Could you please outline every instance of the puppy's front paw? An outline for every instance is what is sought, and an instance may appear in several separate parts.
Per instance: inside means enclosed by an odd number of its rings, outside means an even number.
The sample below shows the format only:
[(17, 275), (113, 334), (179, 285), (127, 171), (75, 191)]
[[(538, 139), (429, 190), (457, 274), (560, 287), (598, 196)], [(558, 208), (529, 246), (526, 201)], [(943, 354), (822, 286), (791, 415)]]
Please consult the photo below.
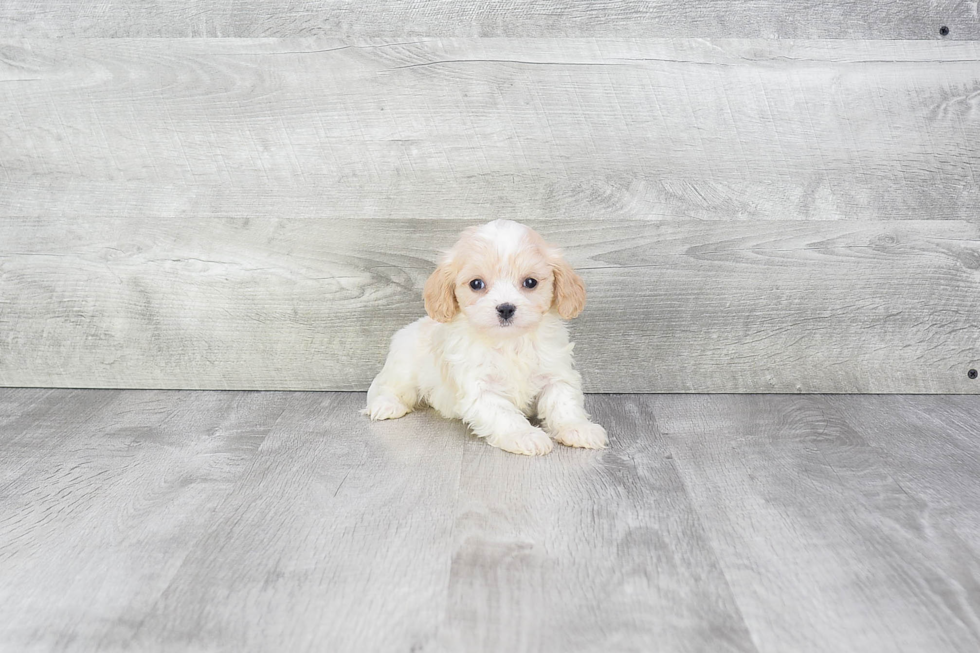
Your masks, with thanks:
[(606, 448), (608, 441), (606, 431), (602, 426), (586, 421), (563, 425), (555, 431), (555, 440), (565, 446), (593, 449)]
[(368, 415), (373, 420), (382, 420), (400, 418), (412, 410), (396, 397), (389, 395), (382, 395), (375, 398), (366, 408), (361, 411), (361, 414)]
[(526, 430), (513, 434), (503, 436), (487, 438), (489, 444), (512, 453), (526, 455), (543, 455), (549, 453), (553, 448), (553, 443), (550, 437), (540, 428), (529, 426)]

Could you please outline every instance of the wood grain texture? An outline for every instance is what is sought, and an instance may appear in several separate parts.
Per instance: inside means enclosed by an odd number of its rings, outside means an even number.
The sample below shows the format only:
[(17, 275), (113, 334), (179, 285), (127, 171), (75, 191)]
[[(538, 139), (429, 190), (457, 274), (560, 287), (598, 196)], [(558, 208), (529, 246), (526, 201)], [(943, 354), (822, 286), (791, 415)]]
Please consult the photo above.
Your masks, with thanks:
[(159, 0), (109, 0), (93, 4), (58, 0), (6, 0), (0, 7), (0, 29), (11, 35), (53, 37), (196, 37), (325, 35), (330, 36), (455, 36), (507, 37), (634, 36), (921, 39), (938, 38), (940, 25), (950, 27), (947, 39), (980, 39), (976, 3), (951, 0), (920, 0), (859, 2), (852, 0), (759, 0), (750, 3), (728, 0), (642, 2), (638, 0), (614, 0), (586, 3), (569, 0), (493, 0), (489, 2), (398, 0), (359, 3), (352, 0), (247, 0), (231, 4), (192, 0), (176, 5)]
[(462, 425), (426, 411), (379, 424), (356, 414), (364, 394), (121, 391), (0, 389), (0, 649), (58, 651), (484, 651), (646, 650), (871, 653), (879, 651), (975, 651), (980, 645), (980, 551), (977, 547), (980, 397), (726, 395), (588, 396), (587, 408), (610, 432), (610, 448), (599, 452), (558, 448), (547, 457), (528, 459), (493, 450), (467, 433)]
[[(8, 219), (0, 223), (0, 326), (0, 385), (231, 389), (365, 389), (384, 360), (391, 334), (423, 314), (421, 288), (440, 249), (450, 245), (468, 221), (250, 219), (134, 219)], [(968, 379), (967, 370), (980, 365), (976, 316), (980, 310), (980, 225), (960, 221), (614, 222), (561, 220), (530, 223), (549, 239), (561, 244), (586, 281), (591, 296), (584, 315), (572, 322), (577, 361), (590, 392), (979, 392), (980, 382)]]
[(977, 366), (978, 206), (980, 43), (565, 38), (348, 40), (312, 39), (81, 39), (8, 42), (0, 55), (0, 385), (355, 390), (367, 387), (396, 328), (421, 315), (418, 290), (436, 255), (465, 225), (501, 217), (531, 222), (567, 249), (591, 286), (592, 306), (576, 325), (580, 364), (592, 391), (978, 392), (965, 370)]
[[(966, 520), (973, 513), (947, 497), (926, 495), (895, 477), (921, 475), (920, 456), (892, 459), (883, 448), (871, 446), (864, 436), (868, 422), (851, 425), (835, 408), (878, 406), (878, 416), (892, 410), (890, 424), (903, 426), (887, 434), (885, 448), (896, 440), (923, 438), (923, 450), (944, 440), (936, 424), (930, 432), (917, 431), (903, 420), (920, 405), (945, 401), (904, 397), (898, 400), (853, 397), (679, 396), (644, 398), (667, 442), (759, 651), (892, 651), (896, 650), (975, 651), (980, 645), (980, 604), (977, 592), (977, 550), (963, 540), (964, 532), (943, 522), (943, 512)], [(979, 408), (975, 399), (970, 402), (974, 419)], [(977, 464), (975, 458), (955, 464)]]
[(876, 455), (886, 462), (896, 483), (913, 499), (913, 509), (905, 520), (916, 542), (917, 567), (929, 588), (924, 590), (922, 578), (916, 578), (917, 587), (941, 610), (950, 615), (948, 640), (962, 643), (963, 650), (978, 646), (980, 639), (980, 540), (980, 485), (976, 468), (980, 463), (980, 408), (973, 397), (921, 397), (911, 405), (897, 397), (855, 397), (846, 402), (835, 403), (832, 417), (844, 422), (863, 437)]
[[(34, 401), (29, 391), (4, 390), (3, 403), (22, 403), (23, 413), (0, 430), (3, 452), (0, 476), (0, 648), (6, 650), (118, 650), (120, 641), (129, 641), (141, 615), (151, 609), (209, 523), (213, 514), (283, 408), (286, 395), (243, 393), (187, 393), (53, 392)], [(49, 411), (38, 415), (35, 404), (55, 403)]]
[(474, 439), (467, 442), (460, 481), (447, 619), (438, 641), (440, 651), (611, 651), (615, 650), (756, 651), (754, 645), (668, 451), (637, 396), (590, 397), (586, 408), (613, 436), (610, 451), (588, 453), (559, 446), (544, 459), (517, 459)]
[(254, 461), (151, 611), (142, 618), (130, 642), (140, 650), (393, 650), (421, 650), (434, 635), (444, 616), (450, 567), (450, 550), (462, 451), (466, 437), (461, 423), (441, 421), (431, 415), (415, 415), (381, 427), (358, 414), (366, 399), (361, 394), (306, 395), (298, 395), (257, 452)]
[(11, 41), (0, 47), (0, 216), (177, 216), (363, 218), (512, 218), (790, 220), (975, 219), (980, 196), (976, 170), (980, 162), (980, 42), (796, 41), (672, 39), (457, 39), (345, 40), (307, 39), (87, 39)]

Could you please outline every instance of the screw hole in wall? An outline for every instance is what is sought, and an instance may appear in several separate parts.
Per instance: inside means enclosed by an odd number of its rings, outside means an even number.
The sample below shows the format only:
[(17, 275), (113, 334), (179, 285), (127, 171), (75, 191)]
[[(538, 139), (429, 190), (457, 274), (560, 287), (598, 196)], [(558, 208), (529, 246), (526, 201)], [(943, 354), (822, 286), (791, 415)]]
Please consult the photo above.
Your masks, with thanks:
[(949, 28), (945, 25), (940, 27), (939, 32), (941, 36), (947, 36), (949, 33)]
[(978, 378), (978, 371), (975, 369), (970, 369), (967, 374), (969, 379), (974, 380)]

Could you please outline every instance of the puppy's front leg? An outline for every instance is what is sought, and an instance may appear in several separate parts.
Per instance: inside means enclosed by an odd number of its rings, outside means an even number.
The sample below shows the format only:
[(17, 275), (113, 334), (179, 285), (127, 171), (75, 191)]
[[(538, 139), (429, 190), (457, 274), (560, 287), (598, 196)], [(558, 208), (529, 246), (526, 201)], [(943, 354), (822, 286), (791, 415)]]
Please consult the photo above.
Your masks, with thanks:
[(478, 436), (485, 438), (488, 444), (512, 453), (527, 455), (541, 455), (550, 452), (553, 447), (552, 439), (542, 430), (530, 424), (522, 412), (512, 403), (505, 398), (491, 393), (484, 393), (463, 402), (462, 418)]
[(584, 398), (580, 389), (565, 381), (555, 381), (544, 387), (538, 399), (538, 415), (542, 420), (547, 430), (556, 441), (567, 446), (595, 449), (604, 448), (608, 441), (605, 429), (601, 426), (591, 422), (584, 408)]

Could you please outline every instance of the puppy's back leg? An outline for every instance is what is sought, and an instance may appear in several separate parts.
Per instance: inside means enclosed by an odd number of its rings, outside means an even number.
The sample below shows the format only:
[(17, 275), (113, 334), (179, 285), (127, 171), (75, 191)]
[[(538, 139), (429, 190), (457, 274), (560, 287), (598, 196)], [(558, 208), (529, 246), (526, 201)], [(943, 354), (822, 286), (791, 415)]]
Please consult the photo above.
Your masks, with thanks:
[(395, 419), (405, 415), (413, 410), (418, 400), (418, 390), (416, 376), (416, 356), (419, 333), (418, 323), (413, 323), (397, 332), (392, 339), (391, 346), (384, 367), (373, 381), (368, 392), (366, 408), (360, 412), (369, 416), (373, 420)]

